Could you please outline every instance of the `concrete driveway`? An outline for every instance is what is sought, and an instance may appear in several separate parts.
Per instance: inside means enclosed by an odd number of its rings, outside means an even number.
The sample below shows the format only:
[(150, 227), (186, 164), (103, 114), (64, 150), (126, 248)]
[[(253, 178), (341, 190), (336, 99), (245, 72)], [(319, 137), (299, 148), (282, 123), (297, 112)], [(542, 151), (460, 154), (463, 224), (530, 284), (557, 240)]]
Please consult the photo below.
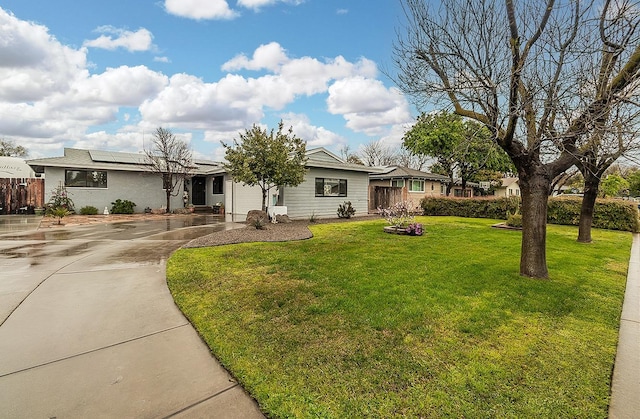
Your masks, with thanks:
[(21, 228), (0, 225), (0, 417), (15, 418), (209, 417), (240, 418), (263, 417), (257, 405), (215, 360), (190, 324), (176, 307), (166, 286), (165, 261), (174, 250), (193, 238), (239, 225), (221, 222), (210, 216), (173, 217), (160, 221), (129, 222), (37, 230), (27, 217)]

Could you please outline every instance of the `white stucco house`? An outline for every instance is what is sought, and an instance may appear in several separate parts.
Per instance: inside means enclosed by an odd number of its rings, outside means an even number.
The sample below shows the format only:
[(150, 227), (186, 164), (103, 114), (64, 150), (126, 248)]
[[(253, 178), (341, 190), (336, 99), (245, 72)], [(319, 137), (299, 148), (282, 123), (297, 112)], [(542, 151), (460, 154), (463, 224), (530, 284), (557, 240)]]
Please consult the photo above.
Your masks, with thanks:
[[(26, 161), (37, 173), (44, 173), (46, 180), (46, 201), (57, 186), (64, 184), (77, 209), (90, 205), (102, 210), (117, 199), (133, 201), (136, 205), (135, 212), (142, 212), (147, 208), (161, 208), (166, 200), (162, 177), (156, 173), (150, 172), (144, 154), (125, 153), (66, 148), (62, 157), (35, 159)], [(367, 214), (369, 175), (380, 169), (359, 165), (349, 164), (324, 148), (307, 150), (306, 172), (304, 182), (296, 187), (284, 187), (270, 191), (269, 202), (272, 212), (285, 213), (292, 219), (304, 219), (313, 216), (321, 218), (335, 217), (338, 205), (350, 200), (357, 214)], [(256, 186), (250, 187), (234, 181), (220, 162), (195, 160), (192, 177), (185, 180), (177, 189), (178, 193), (171, 201), (171, 209), (183, 207), (183, 190), (188, 192), (188, 203), (200, 209), (217, 209), (224, 205), (224, 212), (235, 220), (243, 220), (248, 211), (261, 208), (261, 189)]]

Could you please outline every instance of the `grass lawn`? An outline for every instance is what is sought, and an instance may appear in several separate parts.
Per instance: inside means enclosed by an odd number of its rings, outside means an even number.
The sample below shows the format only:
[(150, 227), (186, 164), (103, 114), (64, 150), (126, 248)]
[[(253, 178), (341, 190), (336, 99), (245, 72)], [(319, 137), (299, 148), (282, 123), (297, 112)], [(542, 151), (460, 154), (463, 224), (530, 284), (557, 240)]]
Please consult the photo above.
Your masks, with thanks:
[(534, 280), (518, 276), (521, 232), (488, 228), (495, 221), (446, 217), (417, 217), (425, 225), (425, 235), (416, 238), (383, 233), (384, 220), (312, 225), (313, 239), (286, 243), (249, 243), (210, 248), (178, 250), (167, 263), (168, 284), (176, 302), (204, 338), (214, 354), (249, 391), (269, 417), (506, 417), (603, 418), (607, 416), (609, 391), (632, 235), (624, 232), (593, 230), (593, 244), (577, 244), (577, 227), (549, 225), (547, 251), (550, 280)]

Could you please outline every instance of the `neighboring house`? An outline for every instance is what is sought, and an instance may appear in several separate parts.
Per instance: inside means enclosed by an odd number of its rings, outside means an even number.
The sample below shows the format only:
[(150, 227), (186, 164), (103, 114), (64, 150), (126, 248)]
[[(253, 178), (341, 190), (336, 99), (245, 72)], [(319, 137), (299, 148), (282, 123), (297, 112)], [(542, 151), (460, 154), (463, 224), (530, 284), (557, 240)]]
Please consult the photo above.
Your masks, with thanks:
[(44, 205), (44, 180), (39, 177), (21, 158), (0, 156), (0, 214), (9, 214), (28, 213), (33, 214), (35, 209)]
[(426, 197), (438, 197), (445, 196), (446, 190), (446, 183), (449, 179), (445, 176), (416, 170), (405, 167), (397, 166), (391, 166), (383, 169), (383, 173), (371, 174), (369, 187), (370, 191), (370, 210), (374, 210), (379, 207), (387, 208), (398, 202), (409, 202), (411, 207), (416, 208), (420, 207), (420, 200)]
[[(166, 197), (161, 176), (150, 171), (144, 154), (109, 152), (66, 148), (63, 157), (36, 159), (26, 162), (38, 172), (46, 174), (48, 197), (57, 185), (65, 185), (77, 209), (90, 205), (98, 208), (101, 212), (104, 207), (111, 208), (111, 203), (117, 199), (130, 200), (136, 204), (135, 211), (142, 212), (147, 207), (154, 209), (162, 207), (165, 203)], [(357, 214), (366, 214), (368, 206), (368, 175), (378, 169), (358, 165), (348, 164), (324, 148), (307, 150), (307, 172), (303, 183), (294, 188), (287, 187), (270, 191), (269, 205), (277, 208), (278, 213), (287, 213), (291, 218), (328, 217), (336, 216), (338, 205), (350, 200)], [(188, 192), (187, 203), (201, 208), (208, 207), (218, 210), (223, 205), (225, 213), (233, 220), (243, 221), (248, 211), (261, 208), (261, 189), (257, 186), (250, 187), (234, 181), (220, 162), (194, 160), (194, 174), (176, 189), (181, 193), (171, 199), (171, 209), (183, 207), (183, 190)]]
[(499, 197), (521, 196), (520, 190), (519, 183), (519, 178), (502, 178), (500, 187), (496, 188), (494, 196)]

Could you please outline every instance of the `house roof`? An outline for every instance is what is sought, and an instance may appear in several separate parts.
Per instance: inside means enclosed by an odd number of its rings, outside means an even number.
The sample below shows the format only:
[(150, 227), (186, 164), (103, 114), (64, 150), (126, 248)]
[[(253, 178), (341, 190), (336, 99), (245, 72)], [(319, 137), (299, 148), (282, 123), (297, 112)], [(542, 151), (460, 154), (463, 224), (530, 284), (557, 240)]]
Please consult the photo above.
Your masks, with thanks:
[[(146, 155), (142, 153), (130, 153), (106, 151), (64, 148), (64, 156), (60, 157), (45, 158), (29, 160), (25, 162), (37, 172), (42, 172), (44, 167), (79, 168), (85, 169), (129, 171), (138, 172), (145, 172), (149, 171), (149, 165), (147, 164)], [(194, 160), (194, 174), (202, 174), (209, 171), (222, 165), (216, 162), (203, 160)]]
[(308, 167), (324, 168), (371, 173), (380, 173), (381, 168), (361, 165), (348, 163), (336, 155), (322, 147), (311, 149), (306, 151), (307, 160), (306, 165)]
[(501, 187), (504, 188), (510, 186), (514, 184), (518, 184), (519, 187), (519, 178), (502, 178), (501, 180), (502, 182)]
[[(142, 153), (128, 153), (107, 151), (64, 148), (64, 156), (29, 160), (25, 162), (37, 172), (43, 172), (44, 167), (76, 168), (102, 170), (114, 170), (138, 172), (145, 172), (150, 170), (146, 160), (146, 155)], [(371, 173), (379, 173), (381, 169), (379, 168), (347, 163), (334, 154), (321, 147), (306, 151), (307, 161), (306, 166), (311, 167), (335, 169)], [(195, 159), (193, 175), (209, 175), (222, 174), (226, 172), (222, 163), (213, 161)]]
[(417, 170), (401, 166), (389, 166), (382, 169), (382, 173), (369, 175), (371, 179), (381, 179), (404, 178), (420, 179), (438, 181), (449, 181), (448, 177), (441, 175)]

